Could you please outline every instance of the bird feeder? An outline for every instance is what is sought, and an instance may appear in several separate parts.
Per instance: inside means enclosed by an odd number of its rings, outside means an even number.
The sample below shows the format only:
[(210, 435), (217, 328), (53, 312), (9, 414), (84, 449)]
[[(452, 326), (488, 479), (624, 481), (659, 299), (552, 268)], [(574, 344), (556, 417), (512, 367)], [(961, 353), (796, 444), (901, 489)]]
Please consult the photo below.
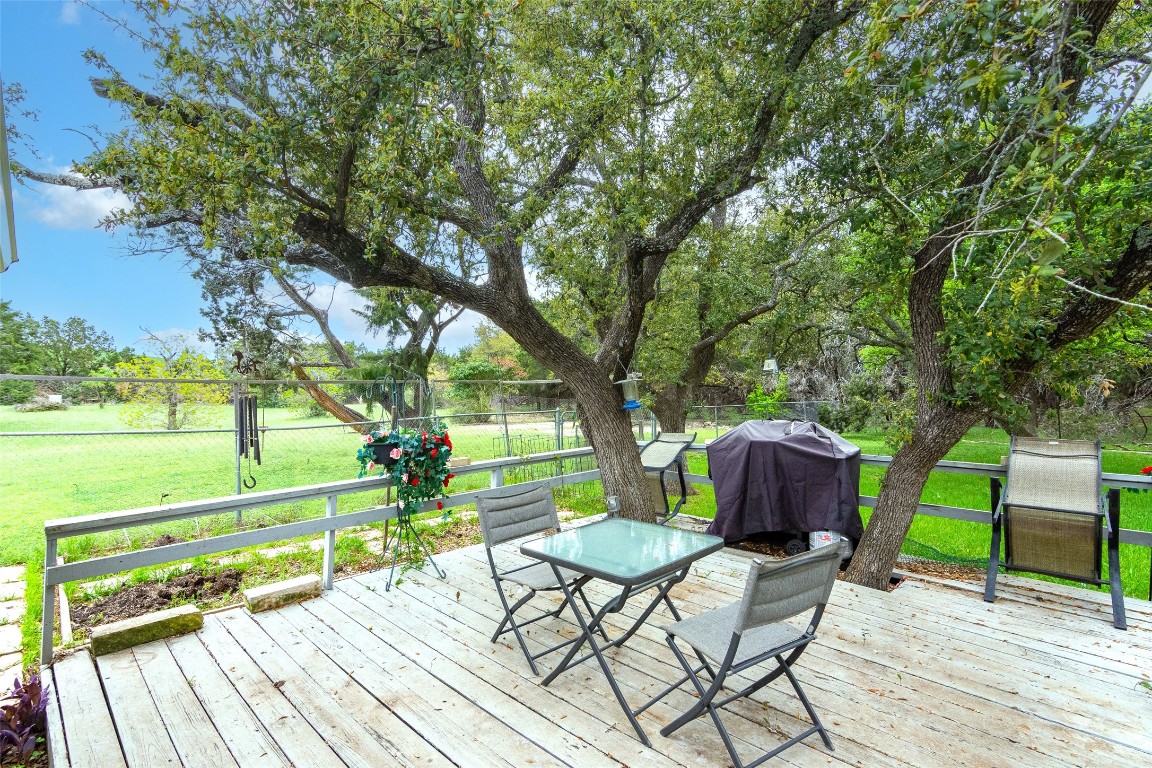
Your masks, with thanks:
[(622, 407), (623, 410), (630, 411), (638, 409), (642, 407), (639, 401), (639, 382), (642, 376), (638, 373), (630, 373), (625, 379), (614, 382), (616, 386), (620, 386), (625, 401)]

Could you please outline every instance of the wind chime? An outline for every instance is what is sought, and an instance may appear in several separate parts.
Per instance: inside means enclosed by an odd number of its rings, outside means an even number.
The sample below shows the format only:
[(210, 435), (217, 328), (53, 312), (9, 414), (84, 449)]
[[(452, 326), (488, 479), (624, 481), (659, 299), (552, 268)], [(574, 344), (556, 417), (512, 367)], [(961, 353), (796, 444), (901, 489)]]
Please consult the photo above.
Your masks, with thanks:
[[(238, 387), (234, 405), (237, 440), (237, 470), (239, 474), (239, 463), (241, 459), (248, 459), (248, 479), (241, 479), (244, 488), (251, 489), (255, 487), (257, 482), (252, 472), (253, 459), (258, 467), (261, 463), (261, 452), (258, 397), (249, 390), (247, 380)], [(237, 359), (234, 369), (246, 377), (254, 371), (259, 361), (245, 361), (243, 352), (237, 351), (233, 353)]]

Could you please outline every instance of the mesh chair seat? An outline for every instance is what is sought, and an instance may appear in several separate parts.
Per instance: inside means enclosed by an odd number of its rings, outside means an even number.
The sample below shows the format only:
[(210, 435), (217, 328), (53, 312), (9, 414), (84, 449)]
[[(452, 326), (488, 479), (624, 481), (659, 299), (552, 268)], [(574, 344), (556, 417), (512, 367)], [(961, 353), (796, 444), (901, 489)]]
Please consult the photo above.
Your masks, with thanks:
[[(541, 591), (551, 589), (558, 589), (560, 585), (551, 566), (547, 563), (537, 562), (524, 567), (502, 572), (500, 576), (501, 580), (527, 587), (532, 590)], [(561, 576), (566, 582), (570, 583), (582, 575), (577, 572), (560, 567)]]
[[(1119, 563), (1119, 497), (1114, 491), (1109, 497), (1109, 511), (1105, 512), (1101, 490), (1101, 454), (1099, 441), (1055, 440), (1013, 437), (1010, 445), (1006, 486), (994, 510), (991, 547), (985, 593), (985, 601), (994, 602), (996, 576), (999, 568), (1045, 574), (1097, 585), (1110, 584), (1115, 625), (1126, 629)], [(1109, 579), (1103, 579), (1102, 555), (1104, 531), (1108, 532)], [(1005, 540), (1003, 562), (1000, 557), (1001, 533)]]
[[(718, 663), (724, 660), (739, 618), (740, 602), (734, 604), (677, 622), (664, 628), (667, 633), (682, 640), (698, 652)], [(737, 666), (777, 648), (799, 641), (805, 636), (804, 632), (789, 624), (780, 622), (745, 630), (732, 663)]]

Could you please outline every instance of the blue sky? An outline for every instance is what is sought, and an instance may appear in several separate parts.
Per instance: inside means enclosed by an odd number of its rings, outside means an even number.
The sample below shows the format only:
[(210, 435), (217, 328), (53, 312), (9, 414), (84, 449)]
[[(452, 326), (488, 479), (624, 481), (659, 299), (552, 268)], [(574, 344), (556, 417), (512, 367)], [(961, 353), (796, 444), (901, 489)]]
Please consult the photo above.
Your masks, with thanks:
[[(131, 256), (126, 251), (127, 237), (98, 228), (99, 218), (123, 203), (116, 194), (106, 191), (79, 191), (31, 183), (13, 187), (19, 261), (0, 274), (0, 298), (11, 302), (16, 311), (61, 319), (76, 315), (113, 336), (117, 345), (142, 348), (143, 327), (158, 334), (191, 333), (205, 324), (199, 287), (179, 257)], [(24, 146), (9, 146), (14, 158), (40, 170), (62, 172), (91, 151), (91, 125), (110, 132), (120, 127), (119, 110), (94, 95), (87, 79), (97, 73), (83, 61), (83, 51), (94, 48), (129, 77), (147, 76), (151, 63), (125, 35), (89, 8), (67, 0), (0, 0), (0, 73), (5, 84), (20, 83), (26, 91), (25, 107), (39, 112), (35, 123), (9, 113), (8, 120), (29, 136), (41, 159), (34, 158)], [(332, 286), (331, 322), (339, 337), (379, 348), (383, 343), (365, 334), (361, 321), (350, 311), (358, 299), (344, 286)], [(471, 341), (475, 316), (445, 334), (443, 347), (452, 350)], [(118, 1), (99, 4), (106, 15), (129, 18), (129, 9)]]

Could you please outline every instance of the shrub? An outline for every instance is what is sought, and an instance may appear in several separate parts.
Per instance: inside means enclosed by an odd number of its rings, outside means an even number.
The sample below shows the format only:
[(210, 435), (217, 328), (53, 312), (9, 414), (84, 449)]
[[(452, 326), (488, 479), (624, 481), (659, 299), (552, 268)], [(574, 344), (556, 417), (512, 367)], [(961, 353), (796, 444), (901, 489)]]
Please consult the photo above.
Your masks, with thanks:
[(23, 685), (17, 678), (11, 692), (1, 700), (0, 709), (0, 765), (28, 765), (39, 756), (39, 744), (45, 732), (46, 711), (48, 699), (40, 677), (34, 672)]
[(63, 400), (57, 401), (51, 400), (46, 396), (38, 396), (25, 403), (21, 403), (13, 406), (13, 410), (23, 412), (56, 411), (60, 411), (67, 410), (68, 406)]

